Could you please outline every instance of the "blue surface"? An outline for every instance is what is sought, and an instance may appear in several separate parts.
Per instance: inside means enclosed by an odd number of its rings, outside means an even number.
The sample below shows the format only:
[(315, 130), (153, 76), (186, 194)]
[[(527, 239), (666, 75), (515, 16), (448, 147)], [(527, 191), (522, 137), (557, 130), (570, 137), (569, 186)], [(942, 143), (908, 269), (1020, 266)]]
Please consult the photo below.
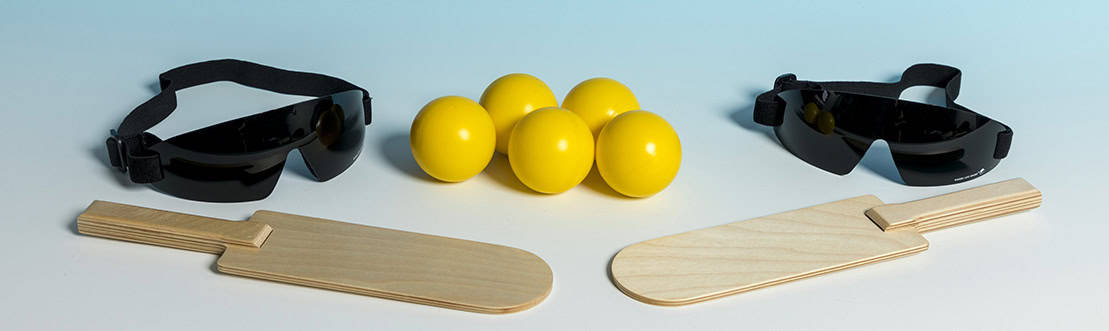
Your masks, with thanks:
[[(0, 282), (9, 286), (0, 302), (0, 320), (13, 328), (121, 329), (226, 327), (279, 329), (334, 328), (720, 329), (731, 328), (936, 329), (940, 328), (1091, 329), (1108, 325), (1104, 235), (1109, 229), (1101, 207), (1107, 182), (1105, 80), (1109, 80), (1107, 2), (826, 1), (724, 2), (386, 2), (53, 2), (7, 1), (0, 3), (0, 100), (5, 121), (1, 200), (8, 211), (0, 237), (5, 244)], [(101, 142), (131, 108), (153, 95), (158, 72), (180, 65), (215, 58), (241, 58), (284, 68), (333, 74), (368, 88), (374, 96), (375, 119), (360, 161), (347, 173), (325, 184), (309, 181), (293, 161), (271, 199), (249, 204), (207, 204), (181, 200), (128, 184), (105, 166)], [(550, 263), (556, 275), (554, 293), (535, 309), (507, 316), (478, 315), (226, 276), (211, 271), (212, 256), (74, 235), (73, 218), (94, 198), (233, 219), (263, 208), (516, 246), (536, 253)], [(623, 246), (647, 239), (871, 192), (891, 203), (1022, 176), (1045, 192), (1044, 207), (1032, 212), (928, 235), (933, 249), (917, 256), (687, 307), (667, 308), (644, 305), (622, 295), (606, 277), (608, 259)], [(681, 136), (685, 153), (681, 171), (671, 188), (647, 200), (618, 198), (595, 177), (564, 195), (540, 196), (524, 192), (500, 157), (481, 176), (457, 185), (436, 184), (420, 173), (407, 153), (407, 129), (418, 108), (435, 97), (454, 94), (474, 98), (496, 77), (511, 72), (530, 72), (548, 83), (560, 100), (575, 83), (596, 76), (614, 77), (631, 87), (644, 107), (669, 119)], [(840, 178), (799, 162), (749, 119), (754, 94), (769, 88), (775, 76), (789, 71), (810, 80), (892, 80), (911, 63), (945, 63), (963, 69), (961, 104), (1011, 125), (1016, 133), (1010, 156), (984, 178), (945, 188), (911, 188), (892, 183), (889, 155), (874, 148), (855, 172)], [(183, 91), (180, 111), (154, 130), (165, 136), (298, 100), (225, 83)]]

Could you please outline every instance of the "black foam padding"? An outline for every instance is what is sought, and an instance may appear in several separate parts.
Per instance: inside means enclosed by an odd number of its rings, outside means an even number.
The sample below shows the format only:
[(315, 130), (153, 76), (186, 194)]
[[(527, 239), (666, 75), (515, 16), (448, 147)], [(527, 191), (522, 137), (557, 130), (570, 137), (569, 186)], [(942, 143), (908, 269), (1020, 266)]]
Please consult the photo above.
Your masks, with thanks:
[(1013, 132), (1010, 128), (1010, 130), (1000, 132), (997, 137), (997, 141), (994, 154), (994, 159), (1002, 159), (1006, 157), (1009, 151), (1012, 142)]
[[(782, 125), (784, 113), (784, 106), (782, 102), (778, 100), (776, 93), (772, 94), (768, 94), (769, 92), (758, 97), (762, 102), (756, 102), (753, 110), (755, 122), (763, 125), (772, 126), (777, 126)], [(770, 99), (769, 102), (761, 99), (766, 98)]]
[(154, 153), (146, 153), (138, 155), (130, 154), (127, 160), (130, 179), (136, 183), (151, 183), (160, 181), (163, 177), (160, 158), (158, 154)]

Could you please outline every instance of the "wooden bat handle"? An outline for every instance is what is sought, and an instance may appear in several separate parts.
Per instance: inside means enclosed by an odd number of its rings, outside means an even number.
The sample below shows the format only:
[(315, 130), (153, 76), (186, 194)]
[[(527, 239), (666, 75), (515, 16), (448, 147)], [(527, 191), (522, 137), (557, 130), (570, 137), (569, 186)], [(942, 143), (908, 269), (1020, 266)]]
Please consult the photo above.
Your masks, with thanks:
[(266, 223), (247, 221), (232, 221), (153, 209), (96, 200), (77, 218), (78, 232), (86, 234), (143, 243), (220, 254), (227, 245), (242, 245), (254, 247), (260, 247), (273, 229)]
[(865, 214), (876, 224), (885, 231), (914, 227), (921, 233), (944, 228), (979, 221), (1035, 208), (1041, 205), (1042, 193), (1022, 178), (1016, 178), (1000, 182), (910, 202), (880, 205), (867, 210)]

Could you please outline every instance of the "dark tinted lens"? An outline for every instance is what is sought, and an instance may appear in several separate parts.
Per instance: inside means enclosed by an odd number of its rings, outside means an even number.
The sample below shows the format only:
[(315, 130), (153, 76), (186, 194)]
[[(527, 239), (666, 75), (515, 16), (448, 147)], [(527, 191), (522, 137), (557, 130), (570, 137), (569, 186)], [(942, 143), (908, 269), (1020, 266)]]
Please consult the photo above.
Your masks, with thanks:
[(987, 118), (972, 112), (909, 101), (855, 94), (809, 91), (808, 94), (820, 97), (814, 97), (815, 102), (834, 115), (837, 127), (844, 135), (881, 139), (891, 143), (934, 143), (951, 140), (968, 134), (991, 121)]
[(1003, 125), (971, 111), (874, 96), (818, 90), (792, 90), (780, 93), (779, 97), (786, 101), (786, 111), (782, 125), (776, 129), (779, 138), (790, 151), (809, 163), (836, 174), (845, 174), (853, 168), (874, 140), (883, 139), (889, 144), (894, 161), (904, 182), (916, 186), (945, 185), (975, 178), (996, 166), (999, 160), (993, 158), (998, 133), (1007, 129)]
[(833, 105), (825, 105), (823, 91), (795, 90), (783, 91), (778, 96), (785, 101), (786, 108), (782, 125), (775, 128), (776, 135), (785, 147), (796, 156), (809, 163), (824, 170), (841, 175), (848, 173), (854, 168), (874, 140), (863, 137), (843, 135), (837, 127), (839, 123), (838, 113)]
[(240, 155), (254, 153), (266, 153), (281, 149), (286, 153), (290, 150), (289, 146), (297, 144), (311, 133), (314, 107), (321, 99), (314, 99), (308, 101), (221, 123), (196, 130), (170, 138), (167, 142), (186, 150), (200, 153), (230, 155)]
[(907, 185), (920, 186), (947, 185), (974, 178), (993, 168), (1000, 161), (993, 158), (997, 133), (1005, 129), (1001, 125), (983, 116), (969, 111), (901, 100), (843, 93), (825, 93), (824, 101), (835, 114), (838, 129), (845, 135), (883, 139), (889, 144), (894, 161), (903, 180)]
[(151, 184), (157, 189), (164, 193), (192, 200), (215, 202), (233, 202), (258, 200), (267, 197), (273, 190), (279, 178), (285, 163), (285, 154), (275, 153), (268, 157), (259, 158), (238, 156), (216, 157), (209, 155), (193, 155), (188, 151), (179, 149), (169, 144), (161, 144), (153, 147), (161, 147), (160, 155), (177, 155), (167, 160), (163, 159), (163, 180)]
[(157, 189), (168, 194), (194, 200), (217, 202), (251, 201), (264, 198), (271, 193), (279, 178), (289, 151), (300, 146), (302, 155), (314, 175), (320, 180), (330, 179), (349, 167), (361, 149), (363, 130), (362, 92), (355, 90), (315, 99), (199, 129), (153, 145), (149, 148), (161, 156), (164, 179), (152, 184)]
[(329, 97), (321, 98), (319, 103), (314, 106), (311, 128), (316, 134), (316, 139), (300, 147), (300, 151), (309, 169), (318, 180), (325, 181), (331, 179), (344, 171), (352, 165), (362, 149), (365, 126), (362, 99), (362, 92), (355, 90), (336, 94)]
[(930, 186), (954, 184), (976, 178), (994, 168), (1001, 161), (993, 157), (997, 142), (997, 134), (1007, 129), (1000, 124), (993, 121), (959, 137), (932, 144), (918, 144), (890, 143), (891, 152), (895, 163), (902, 178), (906, 184), (916, 186)]

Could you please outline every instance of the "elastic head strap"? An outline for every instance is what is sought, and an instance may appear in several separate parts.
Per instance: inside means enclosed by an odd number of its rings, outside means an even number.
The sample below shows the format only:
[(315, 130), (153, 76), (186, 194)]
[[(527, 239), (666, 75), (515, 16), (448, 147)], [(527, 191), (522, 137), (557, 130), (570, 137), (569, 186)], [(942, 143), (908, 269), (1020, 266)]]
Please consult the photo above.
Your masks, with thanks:
[(161, 92), (137, 107), (124, 119), (117, 130), (112, 130), (107, 146), (111, 165), (124, 172), (130, 170), (131, 181), (148, 184), (162, 179), (160, 161), (157, 155), (146, 149), (155, 138), (145, 132), (169, 116), (177, 107), (175, 91), (195, 86), (220, 81), (229, 81), (255, 88), (286, 94), (320, 97), (351, 90), (363, 91), (363, 103), (365, 124), (371, 124), (371, 100), (368, 91), (339, 78), (313, 73), (290, 71), (249, 62), (231, 59), (223, 59), (190, 64), (170, 70), (159, 75)]

